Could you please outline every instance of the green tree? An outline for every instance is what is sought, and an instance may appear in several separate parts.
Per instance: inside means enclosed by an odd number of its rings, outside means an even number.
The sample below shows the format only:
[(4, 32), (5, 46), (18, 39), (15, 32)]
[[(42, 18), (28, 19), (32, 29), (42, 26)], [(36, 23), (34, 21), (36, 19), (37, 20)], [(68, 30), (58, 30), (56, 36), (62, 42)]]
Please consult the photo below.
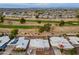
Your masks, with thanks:
[(40, 27), (39, 31), (40, 33), (44, 32), (44, 27)]
[(79, 14), (75, 16), (77, 17), (75, 18), (79, 18)]
[(62, 19), (59, 24), (59, 26), (63, 26), (65, 23)]
[(36, 21), (40, 24), (42, 22), (40, 21)]
[(39, 18), (39, 15), (36, 15), (35, 18)]
[(4, 21), (4, 17), (6, 16), (0, 16), (0, 22), (3, 23)]
[(23, 18), (21, 18), (20, 21), (21, 24), (23, 24), (27, 21)]
[(77, 37), (79, 37), (79, 34), (76, 34)]
[(75, 48), (73, 49), (68, 50), (68, 51), (70, 55), (74, 55), (78, 53), (77, 52)]
[(44, 30), (48, 32), (50, 31), (51, 25), (52, 24), (47, 23), (49, 24), (44, 24)]
[(78, 18), (79, 20), (79, 10), (74, 11), (76, 12), (76, 18)]
[(11, 40), (12, 38), (13, 40), (14, 36), (15, 38), (18, 33), (18, 29), (13, 29), (10, 34), (10, 36), (9, 34)]
[(44, 26), (39, 29), (39, 33), (40, 31), (41, 33), (45, 31), (48, 32), (49, 32), (51, 28), (51, 24), (47, 23), (49, 24), (44, 24)]

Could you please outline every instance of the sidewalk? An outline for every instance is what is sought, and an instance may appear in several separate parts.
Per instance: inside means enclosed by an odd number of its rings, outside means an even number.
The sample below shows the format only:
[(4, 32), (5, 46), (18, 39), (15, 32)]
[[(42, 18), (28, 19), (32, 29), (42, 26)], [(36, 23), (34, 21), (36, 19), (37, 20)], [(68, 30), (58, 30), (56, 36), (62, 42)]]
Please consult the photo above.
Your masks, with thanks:
[(55, 55), (61, 55), (61, 51), (57, 48), (53, 47), (53, 52), (54, 50)]

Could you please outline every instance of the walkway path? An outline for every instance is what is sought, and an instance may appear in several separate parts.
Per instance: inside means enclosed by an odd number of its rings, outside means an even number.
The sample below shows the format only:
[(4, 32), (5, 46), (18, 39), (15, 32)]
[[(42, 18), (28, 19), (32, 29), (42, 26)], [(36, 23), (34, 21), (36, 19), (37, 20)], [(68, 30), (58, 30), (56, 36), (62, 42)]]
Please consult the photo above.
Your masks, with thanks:
[(57, 55), (61, 55), (61, 53), (60, 49), (54, 47), (53, 49), (56, 56)]

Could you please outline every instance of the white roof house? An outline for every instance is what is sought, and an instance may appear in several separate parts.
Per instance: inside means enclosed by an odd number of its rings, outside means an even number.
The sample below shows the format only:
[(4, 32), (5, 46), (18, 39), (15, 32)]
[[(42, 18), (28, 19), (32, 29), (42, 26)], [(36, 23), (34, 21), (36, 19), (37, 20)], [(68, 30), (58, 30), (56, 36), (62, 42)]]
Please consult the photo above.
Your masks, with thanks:
[(4, 44), (10, 40), (8, 36), (3, 36), (1, 37), (0, 38), (0, 46), (4, 45)]
[(68, 37), (70, 42), (73, 44), (79, 44), (79, 38), (74, 36), (75, 37)]
[(51, 45), (54, 47), (62, 48), (59, 46), (62, 45), (63, 45), (63, 49), (70, 49), (75, 48), (63, 37), (51, 37), (50, 40)]
[[(19, 37), (18, 39), (14, 39), (7, 45), (15, 45), (16, 48), (22, 48), (26, 49), (26, 48), (28, 44), (29, 40), (25, 40), (25, 37)], [(13, 41), (18, 41), (16, 43)], [(14, 42), (14, 43), (13, 44), (13, 42)]]
[(48, 40), (38, 39), (32, 39), (31, 38), (29, 47), (34, 48), (49, 48), (49, 45)]
[(38, 39), (31, 39), (30, 41), (29, 48), (27, 52), (27, 54), (30, 54), (28, 55), (33, 54), (33, 55), (36, 54), (34, 55), (38, 54), (35, 52), (38, 50), (46, 49), (49, 49), (50, 45), (49, 47), (49, 43), (48, 40)]
[(19, 37), (19, 40), (16, 44), (16, 48), (26, 48), (28, 44), (29, 40), (25, 40), (24, 41), (25, 37)]

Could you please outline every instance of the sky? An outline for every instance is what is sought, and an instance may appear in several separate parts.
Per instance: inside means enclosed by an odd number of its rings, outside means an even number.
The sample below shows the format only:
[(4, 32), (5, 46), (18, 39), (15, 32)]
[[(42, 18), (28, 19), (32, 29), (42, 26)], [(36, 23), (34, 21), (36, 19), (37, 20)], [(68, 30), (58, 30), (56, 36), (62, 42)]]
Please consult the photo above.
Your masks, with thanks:
[(79, 8), (79, 3), (0, 3), (0, 8)]

